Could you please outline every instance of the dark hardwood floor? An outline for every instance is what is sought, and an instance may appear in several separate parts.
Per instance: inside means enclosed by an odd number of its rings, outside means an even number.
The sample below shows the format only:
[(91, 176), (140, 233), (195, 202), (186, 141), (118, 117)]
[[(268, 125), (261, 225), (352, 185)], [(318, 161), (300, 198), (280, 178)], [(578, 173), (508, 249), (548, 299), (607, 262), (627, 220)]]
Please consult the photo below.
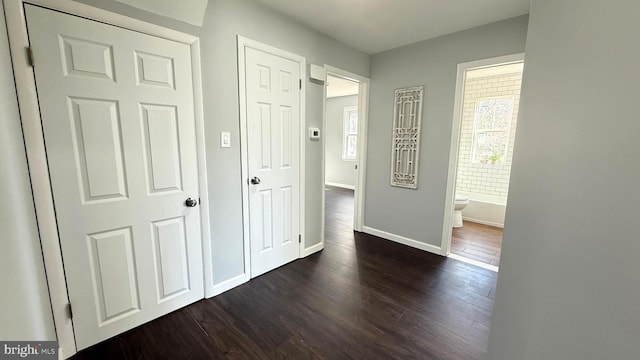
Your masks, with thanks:
[(499, 267), (503, 234), (503, 229), (491, 226), (465, 221), (462, 228), (453, 228), (452, 234), (451, 253), (455, 254), (487, 264)]
[(74, 359), (453, 359), (468, 360), (485, 358), (497, 273), (408, 247), (351, 230), (353, 192), (330, 187), (326, 192), (326, 242), (324, 251), (279, 268), (214, 298), (201, 301), (80, 352)]

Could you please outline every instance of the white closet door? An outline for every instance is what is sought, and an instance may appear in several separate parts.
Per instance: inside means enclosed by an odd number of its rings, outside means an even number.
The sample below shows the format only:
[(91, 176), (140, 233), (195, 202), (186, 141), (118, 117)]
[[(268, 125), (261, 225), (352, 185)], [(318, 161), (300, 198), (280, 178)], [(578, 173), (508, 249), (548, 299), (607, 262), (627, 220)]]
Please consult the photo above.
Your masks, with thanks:
[(247, 47), (245, 60), (248, 151), (248, 167), (250, 179), (249, 192), (251, 251), (251, 276), (254, 277), (299, 258), (300, 209), (300, 90), (299, 86), (300, 76), (299, 63), (274, 55)]
[(203, 273), (199, 210), (196, 200), (186, 207), (186, 198), (198, 199), (198, 179), (193, 92), (190, 48), (186, 45), (39, 7), (25, 5), (29, 36), (36, 63), (34, 68), (67, 284), (73, 311), (73, 323), (78, 349), (84, 348), (203, 298)]

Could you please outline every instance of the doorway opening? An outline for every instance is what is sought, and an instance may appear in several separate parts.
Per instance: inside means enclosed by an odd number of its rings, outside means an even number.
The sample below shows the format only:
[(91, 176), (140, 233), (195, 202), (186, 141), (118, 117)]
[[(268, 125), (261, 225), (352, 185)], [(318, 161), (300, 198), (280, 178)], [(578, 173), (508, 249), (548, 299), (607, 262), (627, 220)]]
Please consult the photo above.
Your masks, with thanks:
[(328, 73), (326, 83), (326, 96), (325, 109), (326, 113), (325, 134), (325, 182), (325, 230), (333, 233), (342, 232), (353, 232), (354, 202), (358, 171), (356, 161), (358, 153), (358, 109), (359, 82), (353, 80)]
[(327, 66), (325, 104), (324, 138), (323, 225), (323, 240), (328, 232), (331, 238), (348, 236), (352, 238), (354, 230), (361, 231), (362, 221), (364, 170), (366, 147), (366, 110), (368, 79), (334, 68)]
[(524, 55), (520, 55), (484, 60), (472, 63), (460, 64), (458, 68), (458, 87), (456, 91), (455, 117), (451, 159), (452, 163), (448, 187), (448, 197), (451, 201), (445, 223), (447, 235), (443, 240), (446, 244), (447, 253), (450, 257), (496, 271), (499, 266), (513, 150), (514, 147), (524, 60)]

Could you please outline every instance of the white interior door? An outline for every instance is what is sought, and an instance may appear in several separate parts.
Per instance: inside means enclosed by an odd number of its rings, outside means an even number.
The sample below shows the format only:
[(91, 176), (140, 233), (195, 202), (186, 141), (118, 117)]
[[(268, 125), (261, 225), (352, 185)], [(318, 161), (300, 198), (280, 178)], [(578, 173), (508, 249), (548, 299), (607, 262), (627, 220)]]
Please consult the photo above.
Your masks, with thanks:
[(199, 209), (196, 201), (186, 206), (186, 198), (198, 199), (198, 175), (190, 47), (186, 45), (34, 6), (25, 5), (30, 42), (36, 63), (34, 68), (68, 291), (73, 310), (73, 321), (77, 347), (81, 349), (203, 298), (203, 273)]
[(254, 277), (299, 258), (300, 204), (300, 90), (299, 86), (300, 76), (299, 63), (274, 55), (247, 47), (245, 57), (248, 154), (251, 260), (251, 277)]

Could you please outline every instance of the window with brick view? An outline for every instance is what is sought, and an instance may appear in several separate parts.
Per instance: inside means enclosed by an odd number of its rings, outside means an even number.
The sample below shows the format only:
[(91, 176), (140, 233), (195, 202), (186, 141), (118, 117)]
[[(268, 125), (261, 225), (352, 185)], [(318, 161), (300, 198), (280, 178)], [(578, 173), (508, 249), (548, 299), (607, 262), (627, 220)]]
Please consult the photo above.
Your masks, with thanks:
[[(473, 70), (467, 73), (467, 78), (465, 82), (460, 137), (460, 147), (456, 191), (463, 194), (481, 194), (481, 196), (489, 197), (495, 201), (506, 199), (508, 191), (510, 170), (515, 136), (517, 129), (517, 117), (519, 106), (520, 91), (522, 75), (522, 66), (501, 72), (495, 70), (487, 75), (487, 70)], [(480, 162), (481, 157), (474, 158), (473, 150), (474, 146), (474, 137), (476, 110), (481, 100), (504, 99), (513, 99), (506, 150), (500, 160), (493, 165), (489, 159), (484, 163)], [(487, 108), (486, 113), (491, 113)]]
[(510, 128), (513, 115), (514, 101), (513, 97), (505, 98), (486, 98), (477, 100), (474, 121), (472, 152), (471, 160), (475, 163), (493, 163), (502, 162), (506, 156), (509, 138)]
[(342, 156), (343, 160), (351, 160), (355, 161), (357, 156), (357, 140), (358, 118), (358, 112), (357, 107), (344, 107), (343, 143)]

